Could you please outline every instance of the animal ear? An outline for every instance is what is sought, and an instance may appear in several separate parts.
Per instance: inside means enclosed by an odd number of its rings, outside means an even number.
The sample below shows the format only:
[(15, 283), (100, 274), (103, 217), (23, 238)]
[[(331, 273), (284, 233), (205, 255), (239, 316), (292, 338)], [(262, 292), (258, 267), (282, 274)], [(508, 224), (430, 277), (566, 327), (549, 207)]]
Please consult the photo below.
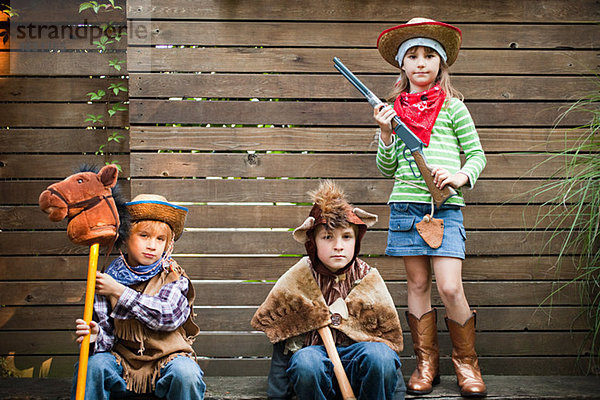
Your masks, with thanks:
[(106, 166), (101, 169), (98, 173), (100, 180), (104, 186), (110, 188), (115, 186), (117, 182), (118, 174), (118, 169), (116, 165), (112, 164)]
[(353, 209), (353, 211), (365, 224), (368, 227), (374, 226), (379, 217), (375, 214), (370, 213), (363, 210), (357, 207)]
[(309, 216), (303, 223), (302, 225), (296, 228), (293, 232), (293, 238), (297, 241), (301, 243), (304, 243), (308, 241), (307, 232), (309, 230), (314, 226), (315, 219), (311, 216)]

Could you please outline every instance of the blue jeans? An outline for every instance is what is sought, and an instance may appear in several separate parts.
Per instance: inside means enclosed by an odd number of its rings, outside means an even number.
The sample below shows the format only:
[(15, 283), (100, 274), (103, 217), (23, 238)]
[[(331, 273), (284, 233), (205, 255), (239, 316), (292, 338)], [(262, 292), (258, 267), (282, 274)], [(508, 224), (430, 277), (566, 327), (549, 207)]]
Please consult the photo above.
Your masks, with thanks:
[[(346, 347), (337, 347), (339, 355), (355, 395), (360, 400), (374, 399), (379, 400), (393, 399), (398, 379), (397, 371), (401, 365), (398, 355), (385, 344), (376, 342), (358, 342)], [(333, 365), (328, 357), (324, 346), (308, 346), (296, 352), (291, 358), (287, 373), (290, 379), (298, 400), (317, 399), (331, 399), (335, 398), (339, 389), (333, 371)]]
[[(157, 380), (154, 394), (159, 397), (163, 397), (170, 400), (203, 400), (206, 387), (202, 379), (203, 373), (197, 363), (189, 357), (179, 356), (172, 360), (161, 369), (160, 376)], [(112, 394), (122, 396), (133, 392), (127, 391), (125, 382), (122, 377), (123, 369), (116, 361), (115, 356), (109, 352), (101, 352), (89, 357), (86, 384), (85, 400), (109, 400)], [(72, 390), (71, 399), (75, 400), (78, 365), (76, 364)]]

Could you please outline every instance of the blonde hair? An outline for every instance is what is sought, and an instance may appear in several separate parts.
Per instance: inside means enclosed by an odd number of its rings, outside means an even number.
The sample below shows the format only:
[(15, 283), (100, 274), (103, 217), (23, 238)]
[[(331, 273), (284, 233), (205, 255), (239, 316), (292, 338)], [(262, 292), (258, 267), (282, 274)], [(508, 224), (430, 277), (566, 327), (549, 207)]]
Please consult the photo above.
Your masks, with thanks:
[[(463, 101), (464, 97), (461, 92), (456, 89), (450, 82), (449, 67), (444, 60), (440, 56), (440, 68), (437, 76), (435, 80), (435, 84), (439, 84), (441, 88), (447, 95), (444, 107), (448, 107), (450, 98), (457, 98)], [(410, 92), (410, 83), (404, 70), (400, 69), (400, 75), (395, 84), (387, 99), (390, 102), (394, 102), (397, 97), (403, 92)], [(423, 47), (427, 55), (434, 53), (435, 54), (439, 55), (436, 51), (428, 47)], [(420, 46), (416, 46), (409, 49), (406, 53), (407, 55), (415, 52)]]
[(138, 220), (140, 221), (133, 222), (129, 233), (129, 237), (140, 231), (144, 230), (153, 235), (165, 234), (167, 236), (166, 240), (167, 246), (171, 241), (173, 237), (173, 232), (169, 225), (164, 222), (160, 221), (152, 220)]

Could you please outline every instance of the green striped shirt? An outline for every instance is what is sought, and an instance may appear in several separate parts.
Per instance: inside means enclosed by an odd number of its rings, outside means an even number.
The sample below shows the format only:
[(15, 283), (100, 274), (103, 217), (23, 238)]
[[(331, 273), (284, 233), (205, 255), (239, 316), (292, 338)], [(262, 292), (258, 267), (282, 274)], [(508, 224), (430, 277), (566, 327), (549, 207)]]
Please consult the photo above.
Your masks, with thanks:
[[(439, 166), (446, 169), (452, 174), (460, 171), (468, 176), (469, 180), (467, 187), (471, 190), (486, 164), (486, 158), (480, 143), (479, 137), (470, 114), (463, 102), (455, 98), (451, 98), (449, 106), (441, 109), (433, 128), (429, 146), (422, 149), (429, 166)], [(392, 143), (387, 147), (380, 138), (376, 162), (379, 169), (383, 176), (395, 179), (394, 186), (388, 202), (406, 202), (431, 203), (431, 196), (422, 177), (415, 178), (408, 163), (403, 157), (404, 143), (392, 134)], [(451, 204), (461, 206), (465, 205), (462, 194), (459, 188), (458, 195), (450, 198), (445, 204)], [(465, 155), (465, 164), (461, 167), (460, 151), (461, 147)], [(418, 185), (423, 189), (417, 188), (401, 181), (405, 180)], [(411, 164), (418, 176), (416, 164)], [(408, 159), (413, 161), (412, 157), (407, 150)]]

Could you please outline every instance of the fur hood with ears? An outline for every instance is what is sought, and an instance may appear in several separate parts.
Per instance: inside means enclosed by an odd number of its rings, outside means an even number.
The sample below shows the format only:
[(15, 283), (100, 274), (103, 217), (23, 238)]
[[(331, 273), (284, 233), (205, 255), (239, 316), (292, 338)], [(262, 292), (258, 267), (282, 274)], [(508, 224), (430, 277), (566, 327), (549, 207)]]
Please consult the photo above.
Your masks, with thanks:
[(254, 328), (265, 332), (271, 342), (275, 343), (330, 325), (332, 329), (337, 329), (356, 342), (368, 341), (385, 343), (397, 353), (403, 350), (403, 338), (399, 318), (392, 299), (382, 278), (376, 269), (372, 268), (368, 274), (351, 290), (345, 300), (347, 315), (343, 316), (338, 325), (332, 324), (331, 313), (313, 276), (309, 259), (304, 257), (281, 277), (272, 289), (267, 298), (253, 316), (251, 323)]

